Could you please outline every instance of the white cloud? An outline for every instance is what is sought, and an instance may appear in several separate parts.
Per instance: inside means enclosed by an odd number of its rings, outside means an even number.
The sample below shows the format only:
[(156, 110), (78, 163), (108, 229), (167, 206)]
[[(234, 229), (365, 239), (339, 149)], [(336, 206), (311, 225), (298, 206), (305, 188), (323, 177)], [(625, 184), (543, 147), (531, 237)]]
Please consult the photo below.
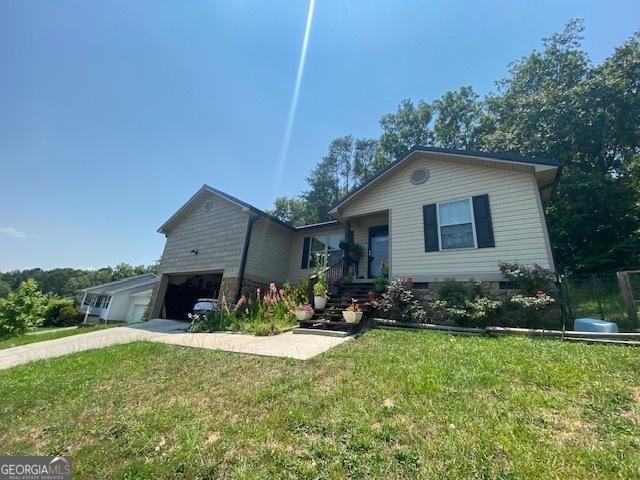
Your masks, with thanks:
[(5, 235), (20, 239), (33, 238), (43, 238), (38, 235), (31, 235), (24, 232), (14, 227), (8, 226), (10, 227), (0, 227), (0, 235)]

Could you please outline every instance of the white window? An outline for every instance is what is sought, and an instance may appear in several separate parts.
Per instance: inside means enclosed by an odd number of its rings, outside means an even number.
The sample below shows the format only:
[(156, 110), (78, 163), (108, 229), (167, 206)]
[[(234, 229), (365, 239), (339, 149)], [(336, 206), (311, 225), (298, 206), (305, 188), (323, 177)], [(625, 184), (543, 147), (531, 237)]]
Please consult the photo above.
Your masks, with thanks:
[(309, 268), (317, 266), (316, 262), (324, 259), (324, 266), (330, 265), (336, 262), (341, 257), (342, 253), (339, 247), (339, 242), (345, 237), (339, 233), (338, 234), (320, 235), (312, 236), (310, 241), (309, 258)]
[(471, 248), (476, 246), (475, 230), (471, 197), (466, 199), (443, 203), (438, 204), (438, 216), (440, 240), (441, 249)]

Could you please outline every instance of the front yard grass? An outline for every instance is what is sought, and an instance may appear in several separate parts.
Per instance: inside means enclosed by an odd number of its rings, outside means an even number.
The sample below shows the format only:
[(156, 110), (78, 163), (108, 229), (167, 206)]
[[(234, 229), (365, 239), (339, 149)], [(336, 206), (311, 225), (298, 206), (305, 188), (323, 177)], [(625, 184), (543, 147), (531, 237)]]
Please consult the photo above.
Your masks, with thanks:
[(96, 325), (88, 327), (79, 327), (72, 329), (62, 329), (55, 331), (38, 333), (34, 332), (0, 340), (0, 349), (9, 348), (47, 340), (51, 340), (90, 332), (107, 328), (111, 328), (122, 325), (125, 323), (117, 322), (119, 323), (112, 323)]
[(638, 349), (516, 338), (455, 337), (436, 333), (374, 330), (306, 362), (244, 355), (143, 342), (123, 345), (15, 367), (0, 374), (0, 451), (4, 454), (71, 454), (73, 458), (77, 478), (341, 478), (349, 477), (402, 478), (638, 478), (640, 474), (640, 355)]

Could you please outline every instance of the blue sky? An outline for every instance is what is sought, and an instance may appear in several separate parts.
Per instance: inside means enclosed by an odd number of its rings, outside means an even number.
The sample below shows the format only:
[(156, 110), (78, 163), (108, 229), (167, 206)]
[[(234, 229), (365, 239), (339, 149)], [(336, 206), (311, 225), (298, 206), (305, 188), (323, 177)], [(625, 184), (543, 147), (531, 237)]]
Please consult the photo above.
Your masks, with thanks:
[(277, 167), (296, 75), (307, 14), (305, 1), (138, 1), (0, 0), (0, 271), (30, 267), (98, 267), (121, 262), (149, 263), (160, 257), (165, 239), (155, 230), (205, 182), (266, 210), (277, 195), (295, 195), (305, 187), (304, 178), (334, 137), (350, 133), (359, 136), (378, 136), (378, 117), (395, 109), (402, 98), (433, 100), (447, 90), (471, 84), (481, 95), (494, 89), (494, 81), (506, 75), (508, 63), (541, 46), (541, 38), (560, 30), (568, 18), (581, 17), (587, 21), (584, 46), (596, 64), (640, 27), (640, 3), (636, 1), (484, 1), (333, 1), (317, 0), (297, 109), (283, 177), (279, 180)]

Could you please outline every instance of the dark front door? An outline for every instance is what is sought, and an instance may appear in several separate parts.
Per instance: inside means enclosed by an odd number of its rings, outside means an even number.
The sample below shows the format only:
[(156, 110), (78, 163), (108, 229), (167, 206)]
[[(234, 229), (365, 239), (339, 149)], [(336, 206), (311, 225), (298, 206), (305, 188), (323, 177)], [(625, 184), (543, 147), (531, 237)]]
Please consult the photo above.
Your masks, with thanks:
[(368, 277), (373, 278), (385, 276), (388, 276), (389, 250), (388, 225), (380, 226), (370, 227), (369, 232), (369, 249), (368, 254), (369, 258), (368, 271)]

